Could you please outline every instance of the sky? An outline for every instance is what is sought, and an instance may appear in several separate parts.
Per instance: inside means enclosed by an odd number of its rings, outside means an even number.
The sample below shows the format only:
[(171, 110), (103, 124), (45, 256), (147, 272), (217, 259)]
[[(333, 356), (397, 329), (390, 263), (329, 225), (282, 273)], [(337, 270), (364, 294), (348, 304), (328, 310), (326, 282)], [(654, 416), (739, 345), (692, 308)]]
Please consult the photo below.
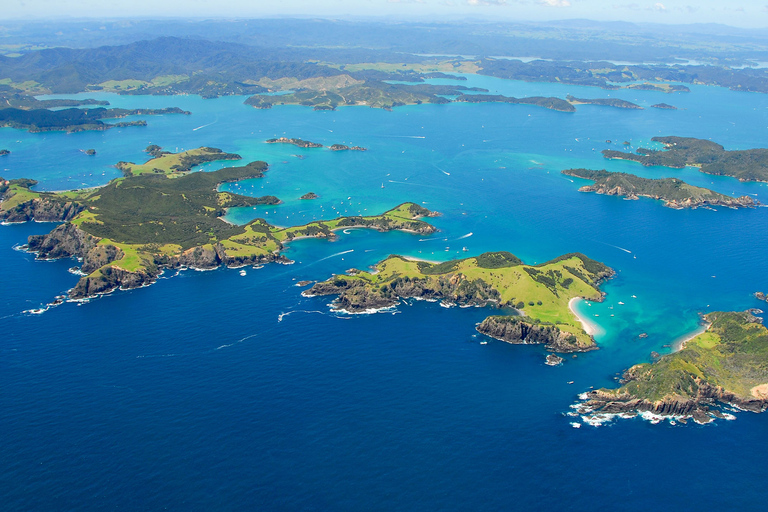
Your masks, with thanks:
[(245, 17), (250, 18), (284, 16), (343, 17), (385, 17), (432, 19), (436, 21), (466, 17), (502, 20), (531, 21), (573, 19), (579, 18), (606, 21), (629, 21), (674, 24), (701, 23), (719, 23), (740, 27), (757, 28), (768, 27), (768, 0), (483, 0), (221, 0), (214, 2), (202, 0), (3, 0), (3, 19), (47, 19), (61, 17), (227, 17)]

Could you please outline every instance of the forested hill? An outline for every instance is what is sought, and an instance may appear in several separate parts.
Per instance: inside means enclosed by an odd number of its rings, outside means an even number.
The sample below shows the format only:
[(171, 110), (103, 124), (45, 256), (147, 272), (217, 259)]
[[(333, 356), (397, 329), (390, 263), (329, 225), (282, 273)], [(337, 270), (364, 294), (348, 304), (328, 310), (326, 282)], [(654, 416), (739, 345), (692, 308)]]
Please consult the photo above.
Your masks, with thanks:
[[(73, 93), (85, 90), (87, 86), (112, 81), (148, 81), (147, 92), (162, 86), (173, 88), (168, 92), (186, 92), (185, 89), (196, 89), (209, 81), (241, 87), (240, 93), (257, 92), (262, 89), (244, 81), (264, 77), (272, 79), (292, 77), (301, 79), (339, 75), (343, 71), (311, 63), (307, 63), (287, 52), (260, 49), (243, 45), (173, 37), (163, 37), (153, 40), (136, 42), (122, 46), (106, 46), (89, 49), (56, 48), (30, 52), (18, 57), (0, 57), (0, 76), (16, 82), (34, 81), (54, 93)], [(170, 77), (163, 83), (151, 82), (161, 76)]]

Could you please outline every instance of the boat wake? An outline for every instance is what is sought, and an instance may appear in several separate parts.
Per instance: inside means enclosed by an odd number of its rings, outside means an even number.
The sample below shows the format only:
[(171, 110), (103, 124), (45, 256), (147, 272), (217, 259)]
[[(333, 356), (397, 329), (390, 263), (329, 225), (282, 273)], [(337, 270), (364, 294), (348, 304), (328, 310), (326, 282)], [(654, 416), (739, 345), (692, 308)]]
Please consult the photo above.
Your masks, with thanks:
[(596, 242), (612, 247), (630, 254), (632, 254), (632, 251), (629, 250), (615, 245), (599, 241)]
[(200, 126), (196, 128), (193, 128), (192, 131), (196, 131), (203, 128), (210, 126), (216, 123), (218, 121), (214, 121), (214, 122), (204, 125)]
[(350, 250), (339, 252), (325, 257), (318, 260), (317, 261), (316, 263), (322, 261), (338, 256), (354, 252), (354, 249), (350, 249)]

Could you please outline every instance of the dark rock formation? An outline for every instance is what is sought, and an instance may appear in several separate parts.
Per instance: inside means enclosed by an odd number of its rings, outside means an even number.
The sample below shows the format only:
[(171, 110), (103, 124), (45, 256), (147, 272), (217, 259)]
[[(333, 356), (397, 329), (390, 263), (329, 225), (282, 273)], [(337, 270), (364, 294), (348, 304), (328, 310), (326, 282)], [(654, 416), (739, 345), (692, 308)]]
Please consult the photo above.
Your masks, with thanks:
[(6, 211), (0, 211), (0, 220), (7, 222), (25, 222), (33, 220), (40, 222), (61, 222), (70, 220), (83, 210), (82, 206), (73, 202), (65, 202), (60, 200), (43, 197), (39, 197), (22, 203)]
[(538, 324), (524, 320), (524, 317), (506, 316), (490, 316), (478, 325), (477, 331), (499, 340), (514, 344), (543, 344), (549, 351), (564, 353), (587, 351), (596, 349), (594, 342), (588, 346), (579, 345), (577, 338), (572, 334), (561, 330), (553, 325)]
[(556, 366), (561, 365), (564, 361), (564, 359), (554, 354), (549, 354), (546, 356), (546, 360), (545, 364), (549, 366)]
[(308, 192), (300, 197), (300, 199), (304, 200), (308, 200), (317, 199), (319, 196), (313, 192)]
[[(718, 386), (713, 386), (699, 379), (694, 379), (697, 386), (697, 394), (692, 397), (667, 397), (662, 400), (653, 401), (638, 398), (628, 394), (615, 394), (601, 389), (588, 392), (585, 401), (579, 407), (581, 414), (599, 413), (612, 414), (646, 412), (667, 416), (673, 416), (692, 417), (697, 423), (706, 423), (712, 420), (714, 413), (709, 407), (718, 402), (732, 405), (744, 410), (755, 412), (763, 412), (768, 409), (768, 398), (742, 398)], [(624, 376), (625, 380), (634, 379), (630, 369)]]
[(367, 148), (362, 147), (358, 146), (349, 146), (341, 144), (334, 144), (330, 146), (329, 145), (329, 149), (333, 151), (342, 151), (346, 150), (359, 151), (367, 151)]
[(296, 138), (291, 138), (281, 137), (277, 138), (269, 139), (265, 142), (270, 143), (283, 143), (292, 144), (304, 148), (320, 148), (324, 146), (321, 144), (312, 142)]
[(436, 280), (432, 280), (406, 277), (396, 279), (387, 285), (380, 288), (372, 286), (360, 279), (350, 279), (340, 276), (326, 282), (316, 283), (305, 295), (339, 295), (333, 306), (337, 309), (352, 312), (358, 312), (392, 306), (396, 304), (400, 298), (417, 298), (429, 300), (440, 300), (451, 304), (480, 306), (497, 305), (499, 300), (499, 292), (480, 279), (469, 280), (462, 273), (449, 276), (442, 276)]

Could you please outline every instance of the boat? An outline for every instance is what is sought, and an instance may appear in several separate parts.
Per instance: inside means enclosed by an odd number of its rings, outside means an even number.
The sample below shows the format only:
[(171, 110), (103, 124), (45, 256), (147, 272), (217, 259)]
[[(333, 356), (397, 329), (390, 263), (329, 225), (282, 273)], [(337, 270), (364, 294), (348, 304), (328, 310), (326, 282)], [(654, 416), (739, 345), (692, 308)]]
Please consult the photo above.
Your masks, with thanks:
[(246, 270), (240, 270), (239, 274), (242, 276), (245, 276), (246, 274)]

